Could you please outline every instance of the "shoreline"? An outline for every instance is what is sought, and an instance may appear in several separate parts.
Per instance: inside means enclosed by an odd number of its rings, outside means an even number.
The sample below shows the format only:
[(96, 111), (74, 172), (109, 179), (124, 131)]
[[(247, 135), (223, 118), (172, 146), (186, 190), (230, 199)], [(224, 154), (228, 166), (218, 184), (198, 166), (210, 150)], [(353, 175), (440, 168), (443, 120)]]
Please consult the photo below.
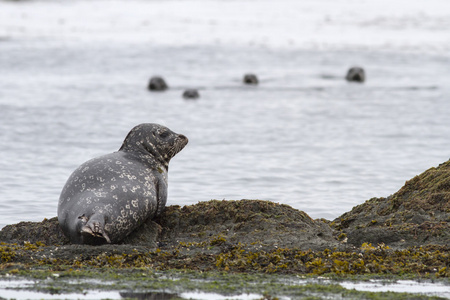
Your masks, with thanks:
[[(154, 285), (160, 276), (167, 277), (170, 273), (178, 274), (178, 279), (170, 279), (166, 287), (175, 286), (172, 291), (186, 291), (191, 288), (182, 282), (199, 281), (197, 276), (218, 276), (228, 284), (214, 290), (221, 294), (228, 294), (226, 286), (233, 286), (235, 293), (244, 293), (253, 289), (237, 285), (236, 281), (248, 280), (262, 291), (265, 285), (259, 281), (253, 281), (252, 276), (270, 276), (267, 278), (327, 278), (334, 281), (353, 280), (364, 282), (376, 279), (395, 281), (405, 279), (450, 285), (450, 229), (450, 160), (435, 168), (431, 168), (408, 181), (398, 192), (387, 198), (372, 198), (332, 221), (321, 219), (314, 220), (305, 213), (283, 204), (259, 200), (220, 201), (216, 200), (185, 206), (168, 206), (161, 217), (148, 221), (119, 244), (94, 246), (69, 244), (59, 227), (57, 217), (39, 222), (24, 222), (4, 227), (0, 232), (0, 280), (31, 279), (43, 284), (52, 278), (50, 287), (32, 287), (31, 290), (63, 294), (71, 290), (64, 286), (72, 286), (64, 280), (97, 278), (101, 281), (126, 282), (130, 286), (135, 283), (131, 278), (136, 274), (147, 288), (137, 285), (136, 290), (149, 291), (161, 291), (164, 287)], [(269, 297), (297, 297), (301, 287), (287, 287), (281, 284), (280, 289), (270, 290)], [(308, 292), (331, 295), (346, 293), (341, 286), (313, 285)], [(77, 291), (81, 292), (98, 289), (107, 291), (112, 289), (84, 283)], [(375, 293), (383, 299), (408, 299), (408, 295)], [(210, 281), (201, 279), (195, 290), (208, 292)], [(357, 296), (368, 299), (376, 299), (369, 293)], [(286, 290), (296, 290), (293, 295)]]

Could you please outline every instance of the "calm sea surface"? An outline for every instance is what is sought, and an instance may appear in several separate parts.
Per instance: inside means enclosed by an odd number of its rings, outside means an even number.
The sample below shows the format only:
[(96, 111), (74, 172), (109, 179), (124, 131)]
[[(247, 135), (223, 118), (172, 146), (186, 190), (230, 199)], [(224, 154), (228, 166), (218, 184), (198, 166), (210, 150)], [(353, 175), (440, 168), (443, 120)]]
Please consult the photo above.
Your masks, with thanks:
[[(314, 218), (332, 219), (372, 197), (387, 196), (395, 192), (410, 178), (450, 158), (450, 2), (445, 0), (417, 1), (353, 1), (349, 0), (291, 1), (205, 1), (83, 1), (0, 1), (0, 227), (21, 221), (37, 221), (55, 216), (60, 192), (66, 180), (75, 168), (88, 159), (118, 150), (131, 127), (144, 122), (159, 123), (187, 136), (191, 142), (170, 163), (168, 205), (185, 205), (213, 199), (264, 199), (286, 204), (305, 211)], [(366, 84), (352, 84), (343, 80), (347, 69), (355, 64), (364, 67), (367, 74)], [(167, 92), (153, 93), (145, 90), (151, 75), (163, 75), (171, 88)], [(244, 87), (240, 80), (246, 72), (253, 72), (261, 79), (258, 87)], [(198, 88), (202, 97), (195, 101), (186, 101), (180, 96), (185, 88)]]

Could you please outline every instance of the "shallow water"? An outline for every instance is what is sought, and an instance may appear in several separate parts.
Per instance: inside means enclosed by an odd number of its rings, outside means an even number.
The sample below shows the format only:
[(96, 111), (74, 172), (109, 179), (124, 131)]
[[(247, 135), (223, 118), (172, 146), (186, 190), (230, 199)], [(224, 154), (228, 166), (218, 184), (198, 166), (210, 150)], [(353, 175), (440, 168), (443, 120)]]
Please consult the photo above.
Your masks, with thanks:
[[(256, 299), (260, 299), (264, 295), (252, 293), (244, 293), (233, 295), (223, 295), (216, 293), (197, 291), (186, 291), (177, 293), (169, 290), (163, 291), (140, 291), (136, 292), (128, 291), (112, 291), (90, 290), (83, 290), (83, 293), (76, 293), (52, 294), (33, 291), (39, 283), (39, 281), (19, 280), (11, 279), (13, 280), (0, 280), (0, 294), (6, 299), (80, 299), (122, 299), (126, 298), (145, 299), (170, 299), (174, 298), (189, 299), (214, 299), (218, 300), (225, 299), (245, 300)], [(347, 289), (354, 289), (358, 291), (383, 292), (409, 293), (413, 294), (438, 297), (450, 299), (450, 293), (449, 286), (441, 283), (426, 282), (422, 282), (410, 280), (400, 280), (395, 282), (379, 280), (371, 280), (363, 282), (350, 282), (352, 281), (338, 282), (321, 279), (293, 279), (288, 281), (280, 282), (280, 286), (301, 285), (314, 283), (324, 285), (337, 283)], [(330, 293), (326, 295), (322, 294), (319, 297), (329, 299), (344, 299), (334, 294)], [(278, 299), (290, 299), (285, 296), (279, 296)], [(115, 285), (112, 281), (110, 285)], [(56, 283), (54, 287), (59, 287)]]
[[(331, 219), (372, 197), (388, 196), (398, 190), (407, 180), (429, 168), (449, 159), (450, 140), (449, 136), (450, 28), (450, 2), (444, 0), (400, 2), (394, 5), (387, 1), (281, 1), (149, 1), (50, 1), (0, 2), (0, 175), (0, 226), (26, 220), (37, 221), (55, 216), (59, 194), (67, 178), (76, 167), (92, 157), (116, 151), (131, 127), (143, 122), (160, 123), (189, 137), (189, 145), (171, 161), (168, 205), (185, 205), (213, 199), (263, 199), (288, 204), (311, 215)], [(349, 84), (343, 79), (348, 67), (361, 64), (366, 70), (368, 79), (365, 84)], [(148, 79), (155, 74), (163, 75), (172, 89), (163, 93), (152, 93), (146, 90)], [(261, 79), (258, 87), (246, 87), (240, 83), (245, 72), (255, 72)], [(188, 87), (199, 88), (202, 97), (196, 101), (182, 100), (181, 93)]]

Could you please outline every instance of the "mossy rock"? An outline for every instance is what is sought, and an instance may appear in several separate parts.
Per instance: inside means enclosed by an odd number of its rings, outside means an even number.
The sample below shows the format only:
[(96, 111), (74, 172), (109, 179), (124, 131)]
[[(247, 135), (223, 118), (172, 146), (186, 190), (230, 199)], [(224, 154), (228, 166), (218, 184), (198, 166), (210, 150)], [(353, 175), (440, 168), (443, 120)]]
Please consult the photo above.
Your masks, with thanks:
[[(170, 205), (158, 219), (148, 221), (120, 243), (152, 248), (177, 246), (180, 242), (187, 243), (196, 243), (236, 245), (240, 244), (267, 249), (282, 248), (293, 248), (322, 249), (339, 246), (338, 241), (333, 237), (333, 233), (330, 227), (322, 221), (312, 219), (305, 213), (289, 206), (266, 201), (257, 200), (223, 201), (213, 200), (183, 207)], [(23, 244), (23, 242), (41, 242), (47, 245), (66, 245), (70, 243), (60, 229), (57, 217), (39, 222), (22, 222), (4, 227), (0, 232), (0, 242), (15, 243)]]
[(22, 222), (15, 224), (5, 226), (0, 232), (0, 242), (17, 243), (29, 242), (32, 243), (40, 242), (49, 245), (57, 245), (68, 244), (69, 240), (64, 235), (59, 225), (57, 217), (49, 219), (45, 219), (41, 222)]
[(396, 193), (386, 198), (373, 198), (345, 213), (332, 222), (334, 228), (345, 233), (348, 238), (347, 242), (359, 247), (363, 243), (367, 242), (375, 244), (384, 243), (392, 247), (403, 248), (411, 246), (419, 246), (432, 244), (439, 245), (449, 245), (450, 237), (450, 160), (436, 167), (431, 168), (419, 175), (406, 182), (404, 186)]
[(267, 249), (280, 248), (293, 248), (322, 249), (339, 246), (338, 241), (334, 238), (331, 228), (324, 222), (320, 220), (313, 220), (305, 213), (289, 206), (268, 201), (256, 200), (222, 201), (212, 200), (207, 202), (201, 202), (197, 204), (183, 207), (175, 206), (168, 207), (164, 215), (156, 220), (162, 227), (160, 241), (170, 244), (176, 242), (206, 242), (215, 237), (222, 237), (227, 243), (236, 244), (240, 243), (248, 245), (252, 244), (258, 247)]

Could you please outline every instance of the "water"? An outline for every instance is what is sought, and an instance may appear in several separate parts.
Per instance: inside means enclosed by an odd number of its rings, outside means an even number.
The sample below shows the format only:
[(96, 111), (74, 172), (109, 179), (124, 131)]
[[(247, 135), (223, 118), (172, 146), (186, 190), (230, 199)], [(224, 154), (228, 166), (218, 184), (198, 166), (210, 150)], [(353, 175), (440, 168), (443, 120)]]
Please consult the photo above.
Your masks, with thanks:
[(445, 299), (450, 299), (450, 287), (447, 285), (439, 283), (421, 282), (410, 280), (400, 280), (396, 282), (384, 282), (381, 280), (371, 280), (367, 282), (343, 282), (339, 284), (347, 289), (354, 289), (360, 291), (383, 292), (387, 292), (410, 293), (414, 293), (437, 297), (441, 297)]
[[(161, 291), (137, 291), (139, 292), (123, 291), (85, 290), (81, 293), (73, 293), (51, 294), (34, 291), (36, 285), (45, 284), (49, 282), (30, 281), (24, 280), (11, 279), (9, 280), (0, 280), (0, 292), (5, 299), (80, 299), (122, 299), (126, 298), (147, 299), (210, 299), (222, 300), (223, 299), (243, 300), (260, 299), (264, 295), (252, 293), (240, 293), (235, 291), (237, 295), (223, 295), (216, 293), (208, 292), (204, 292), (200, 290), (195, 291), (173, 292), (169, 290)], [(352, 282), (348, 281), (338, 282), (330, 280), (318, 279), (294, 279), (283, 282), (279, 282), (280, 286), (284, 285), (286, 287), (306, 284), (311, 283), (327, 285), (328, 284), (338, 284), (349, 290), (354, 289), (358, 291), (383, 292), (409, 293), (419, 295), (439, 297), (443, 299), (450, 299), (450, 293), (449, 286), (438, 282), (422, 282), (410, 280), (387, 281), (379, 280), (371, 280), (364, 282)], [(342, 299), (341, 295), (331, 293), (316, 295), (310, 292), (305, 293), (314, 296), (318, 296), (328, 299)], [(289, 297), (277, 295), (279, 299), (289, 299)], [(67, 281), (66, 285), (74, 284), (79, 282)]]
[[(55, 216), (60, 191), (73, 169), (88, 159), (117, 150), (131, 127), (143, 122), (159, 123), (187, 136), (191, 142), (172, 160), (169, 175), (169, 204), (185, 205), (213, 199), (263, 199), (288, 204), (313, 216), (331, 219), (372, 197), (387, 196), (395, 192), (410, 178), (449, 159), (450, 92), (450, 2), (445, 0), (417, 1), (292, 1), (222, 1), (218, 0), (130, 1), (0, 1), (0, 227), (21, 221), (37, 221)], [(363, 84), (348, 84), (343, 78), (348, 68), (354, 65), (364, 66), (368, 81)], [(163, 75), (172, 89), (163, 93), (151, 93), (145, 89), (151, 75)], [(246, 72), (257, 73), (261, 84), (256, 87), (244, 87), (240, 81)], [(202, 97), (196, 101), (182, 100), (181, 93), (188, 87), (198, 88)]]

